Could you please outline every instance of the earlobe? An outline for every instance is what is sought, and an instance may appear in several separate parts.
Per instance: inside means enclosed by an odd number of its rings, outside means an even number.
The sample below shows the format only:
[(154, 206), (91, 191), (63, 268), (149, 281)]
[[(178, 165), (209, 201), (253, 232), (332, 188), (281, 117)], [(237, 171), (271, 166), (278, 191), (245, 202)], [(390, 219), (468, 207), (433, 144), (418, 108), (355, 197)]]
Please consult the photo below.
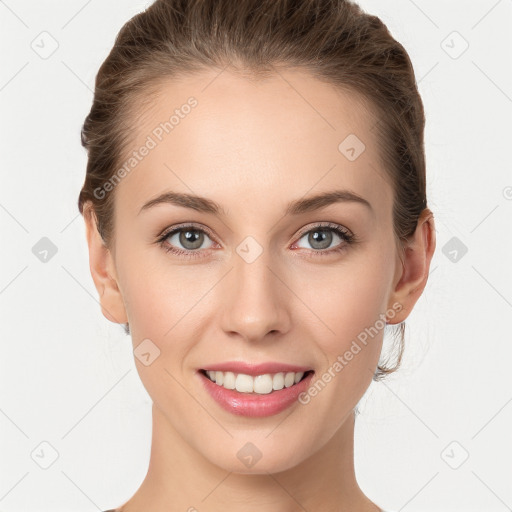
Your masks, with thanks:
[(419, 218), (416, 230), (404, 247), (402, 261), (398, 263), (400, 271), (397, 272), (393, 290), (389, 300), (389, 305), (398, 303), (401, 307), (400, 311), (387, 324), (395, 324), (404, 321), (410, 313), (425, 288), (428, 278), (431, 260), (436, 247), (435, 226), (433, 214), (429, 209), (424, 209)]
[(91, 205), (87, 204), (84, 207), (83, 214), (86, 227), (86, 234), (89, 251), (89, 263), (91, 275), (98, 293), (102, 312), (107, 319), (114, 323), (125, 323), (128, 321), (121, 293), (118, 286), (114, 263), (111, 252), (105, 245), (103, 240), (98, 232), (95, 213)]

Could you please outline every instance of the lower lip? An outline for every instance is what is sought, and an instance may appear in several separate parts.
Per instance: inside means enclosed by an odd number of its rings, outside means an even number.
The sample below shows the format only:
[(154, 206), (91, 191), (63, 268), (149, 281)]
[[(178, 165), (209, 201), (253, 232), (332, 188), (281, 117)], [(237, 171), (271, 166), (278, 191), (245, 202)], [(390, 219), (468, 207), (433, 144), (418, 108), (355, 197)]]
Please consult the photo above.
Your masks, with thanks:
[(229, 390), (213, 382), (199, 370), (198, 373), (206, 389), (212, 397), (222, 408), (231, 413), (237, 415), (251, 417), (263, 417), (275, 415), (283, 411), (298, 401), (299, 395), (309, 387), (312, 378), (314, 374), (310, 373), (302, 380), (297, 384), (267, 394), (245, 393), (239, 392), (235, 390)]

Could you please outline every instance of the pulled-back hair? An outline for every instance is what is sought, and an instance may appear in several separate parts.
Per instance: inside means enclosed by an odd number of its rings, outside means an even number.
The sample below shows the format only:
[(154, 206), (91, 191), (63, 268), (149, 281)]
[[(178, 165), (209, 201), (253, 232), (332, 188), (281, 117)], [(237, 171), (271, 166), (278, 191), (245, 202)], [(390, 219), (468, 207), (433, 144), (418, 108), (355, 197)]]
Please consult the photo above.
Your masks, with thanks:
[[(355, 94), (364, 100), (377, 119), (374, 128), (378, 142), (381, 161), (394, 192), (393, 209), (394, 238), (398, 248), (414, 233), (421, 213), (427, 206), (423, 133), (425, 121), (423, 105), (418, 91), (412, 64), (404, 47), (392, 37), (387, 28), (378, 17), (366, 13), (356, 4), (347, 0), (157, 0), (144, 11), (131, 18), (121, 29), (110, 52), (97, 73), (92, 107), (82, 127), (81, 140), (88, 155), (85, 183), (79, 194), (78, 207), (83, 215), (86, 202), (94, 212), (99, 233), (108, 248), (113, 240), (113, 210), (114, 192), (100, 195), (95, 192), (111, 179), (133, 141), (137, 120), (163, 80), (209, 69), (229, 69), (255, 81), (274, 75), (277, 69), (296, 68), (312, 74), (315, 78)], [(399, 368), (402, 359), (405, 327), (403, 322), (398, 324), (399, 352), (394, 367), (379, 365), (373, 379), (378, 380)]]

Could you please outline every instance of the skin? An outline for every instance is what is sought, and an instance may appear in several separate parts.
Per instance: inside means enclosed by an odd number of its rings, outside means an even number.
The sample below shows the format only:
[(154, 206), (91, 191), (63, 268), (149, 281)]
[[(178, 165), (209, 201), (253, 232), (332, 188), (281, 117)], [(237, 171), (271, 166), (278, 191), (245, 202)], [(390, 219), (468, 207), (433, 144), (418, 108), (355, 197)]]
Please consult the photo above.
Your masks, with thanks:
[[(163, 82), (149, 110), (134, 123), (134, 148), (140, 147), (154, 128), (193, 95), (199, 103), (115, 188), (115, 237), (110, 249), (103, 244), (89, 209), (85, 215), (91, 269), (105, 317), (119, 323), (129, 322), (134, 349), (147, 338), (161, 351), (148, 367), (135, 358), (140, 378), (153, 401), (153, 435), (148, 474), (136, 494), (118, 510), (130, 512), (139, 510), (221, 512), (242, 510), (246, 512), (339, 511), (380, 511), (358, 486), (354, 469), (354, 409), (370, 384), (382, 350), (383, 329), (306, 405), (296, 403), (284, 412), (265, 418), (246, 418), (225, 412), (204, 390), (195, 370), (209, 364), (229, 360), (256, 362), (277, 361), (309, 366), (315, 370), (312, 385), (351, 345), (358, 335), (398, 303), (402, 309), (387, 323), (394, 324), (404, 321), (425, 288), (436, 242), (433, 214), (425, 209), (401, 259), (394, 237), (392, 219), (392, 190), (381, 163), (373, 128), (376, 120), (355, 94), (343, 93), (301, 71), (289, 69), (258, 83), (229, 71), (206, 71), (185, 77), (177, 83)], [(187, 221), (211, 230), (213, 236), (205, 234), (196, 259), (169, 253), (156, 240), (164, 229)], [(336, 189), (350, 190), (368, 200), (372, 210), (356, 202), (339, 202), (314, 212), (285, 216), (287, 202)], [(218, 202), (228, 215), (217, 215), (164, 203), (139, 211), (146, 202), (167, 191), (196, 194)], [(327, 250), (307, 236), (321, 222), (333, 222), (354, 234), (359, 242), (349, 245), (334, 233)], [(349, 161), (337, 148), (348, 134), (356, 134), (367, 148), (355, 161)], [(250, 264), (237, 254), (236, 248), (250, 234), (260, 246), (263, 253)], [(249, 441), (263, 454), (255, 465), (248, 469), (235, 455)], [(166, 240), (178, 249), (192, 251), (191, 244), (181, 244), (177, 234)], [(345, 244), (343, 251), (323, 256), (319, 253)]]

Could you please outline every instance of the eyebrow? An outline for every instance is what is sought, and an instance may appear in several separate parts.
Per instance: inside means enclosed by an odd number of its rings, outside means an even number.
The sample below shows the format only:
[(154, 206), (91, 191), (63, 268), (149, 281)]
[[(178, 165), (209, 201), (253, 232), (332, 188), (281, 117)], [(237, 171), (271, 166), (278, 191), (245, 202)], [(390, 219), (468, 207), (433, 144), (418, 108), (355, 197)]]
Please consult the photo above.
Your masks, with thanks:
[[(358, 203), (363, 205), (373, 212), (371, 204), (365, 199), (352, 191), (346, 190), (336, 190), (332, 191), (320, 193), (310, 197), (292, 201), (286, 206), (285, 215), (298, 215), (319, 210), (332, 204), (346, 202)], [(147, 202), (140, 208), (139, 215), (142, 211), (161, 204), (171, 204), (195, 210), (201, 212), (217, 215), (221, 214), (227, 216), (226, 212), (222, 206), (210, 199), (190, 194), (174, 192), (166, 192)]]

